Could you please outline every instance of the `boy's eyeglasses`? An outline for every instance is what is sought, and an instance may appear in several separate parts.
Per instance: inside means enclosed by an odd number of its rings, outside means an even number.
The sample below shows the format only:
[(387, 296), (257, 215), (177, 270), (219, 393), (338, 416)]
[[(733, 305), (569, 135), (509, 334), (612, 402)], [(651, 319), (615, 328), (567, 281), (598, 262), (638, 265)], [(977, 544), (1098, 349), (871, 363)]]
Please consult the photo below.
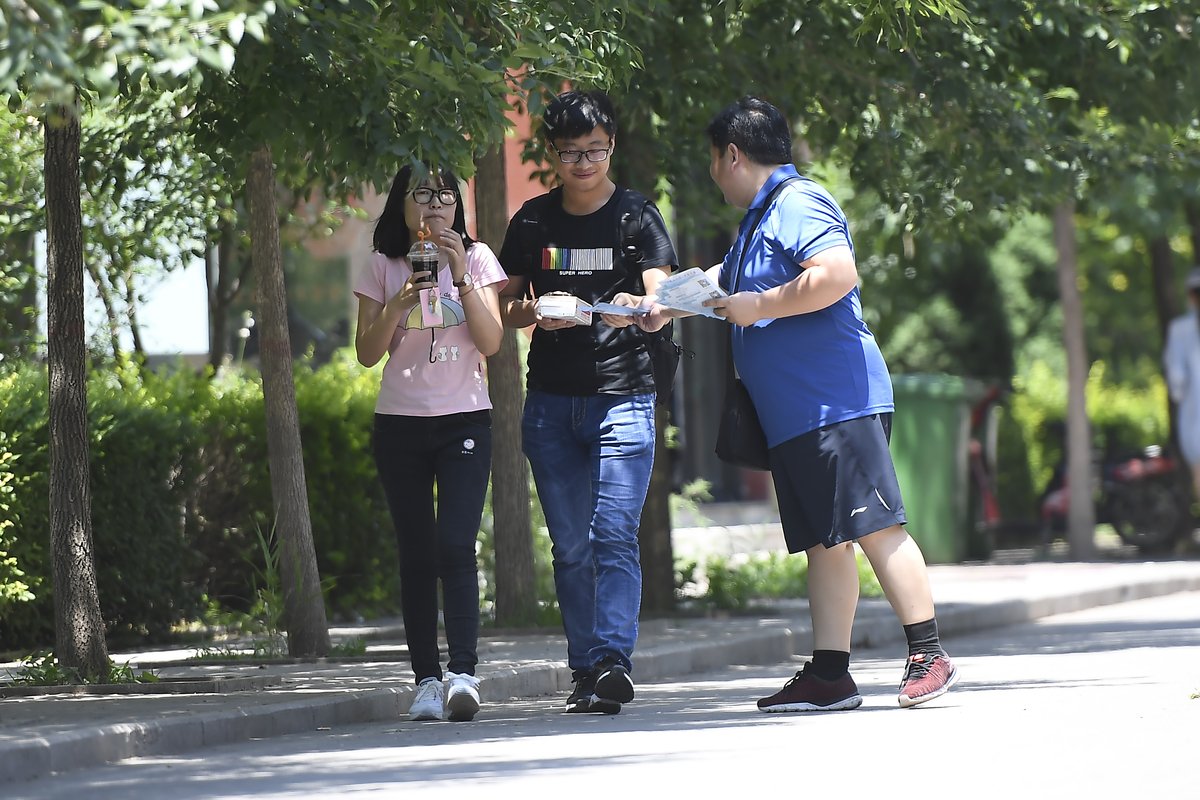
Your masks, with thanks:
[(555, 150), (560, 162), (568, 164), (580, 162), (585, 156), (588, 162), (602, 162), (608, 158), (612, 149), (612, 143), (607, 147), (602, 149), (574, 150)]
[(458, 194), (455, 190), (446, 188), (435, 190), (423, 187), (411, 190), (411, 194), (414, 200), (417, 204), (426, 205), (430, 203), (436, 194), (439, 203), (443, 205), (452, 205), (458, 202)]

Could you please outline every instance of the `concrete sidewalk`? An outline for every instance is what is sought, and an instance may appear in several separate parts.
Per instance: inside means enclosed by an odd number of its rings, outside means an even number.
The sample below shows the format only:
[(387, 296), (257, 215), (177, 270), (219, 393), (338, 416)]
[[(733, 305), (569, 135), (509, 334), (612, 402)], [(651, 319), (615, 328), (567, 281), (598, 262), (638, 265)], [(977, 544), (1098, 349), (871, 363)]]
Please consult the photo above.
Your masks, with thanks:
[[(152, 669), (163, 681), (188, 690), (187, 681), (224, 679), (223, 691), (192, 693), (47, 695), (0, 698), (0, 785), (137, 756), (171, 753), (250, 739), (400, 718), (412, 701), (413, 687), (399, 626), (383, 625), (332, 629), (335, 639), (363, 638), (369, 641), (367, 656), (296, 663), (188, 662), (191, 650), (159, 651), (112, 657), (137, 669)], [(1145, 561), (956, 565), (930, 566), (941, 632), (952, 654), (955, 635), (1086, 608), (1177, 592), (1200, 590), (1200, 561)], [(795, 600), (749, 615), (644, 621), (635, 660), (633, 677), (641, 683), (673, 678), (728, 665), (784, 662), (811, 649), (806, 602)], [(488, 714), (488, 701), (546, 696), (546, 713), (558, 713), (571, 686), (564, 641), (559, 633), (512, 633), (485, 631), (480, 643), (482, 715)], [(894, 647), (898, 672), (904, 655), (903, 633), (884, 600), (862, 601), (855, 629), (853, 647)]]

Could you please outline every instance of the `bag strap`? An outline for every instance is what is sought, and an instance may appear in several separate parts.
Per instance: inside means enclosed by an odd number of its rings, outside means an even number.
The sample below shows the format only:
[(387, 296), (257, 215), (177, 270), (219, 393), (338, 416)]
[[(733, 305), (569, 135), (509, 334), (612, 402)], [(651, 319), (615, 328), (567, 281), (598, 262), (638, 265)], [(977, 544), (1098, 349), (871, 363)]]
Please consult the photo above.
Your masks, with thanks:
[[(763, 204), (757, 213), (744, 238), (735, 273), (731, 276), (732, 294), (737, 293), (747, 250), (751, 240), (763, 218), (782, 189), (787, 185), (798, 180), (797, 176), (790, 176), (775, 186), (764, 200)], [(739, 380), (730, 349), (728, 353), (727, 370), (727, 384), (731, 386)]]
[(745, 236), (739, 256), (736, 270), (731, 279), (732, 290), (729, 294), (735, 294), (738, 290), (746, 253), (751, 240), (765, 215), (782, 189), (787, 185), (798, 180), (798, 176), (790, 176), (775, 186), (764, 200)]

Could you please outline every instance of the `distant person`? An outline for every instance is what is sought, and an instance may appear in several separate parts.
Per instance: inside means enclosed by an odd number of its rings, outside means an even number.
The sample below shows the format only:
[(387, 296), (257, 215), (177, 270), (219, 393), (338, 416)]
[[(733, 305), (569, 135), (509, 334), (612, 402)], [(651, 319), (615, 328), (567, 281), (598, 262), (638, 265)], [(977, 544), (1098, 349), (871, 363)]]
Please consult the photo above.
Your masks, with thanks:
[(1188, 273), (1185, 284), (1189, 309), (1186, 313), (1172, 320), (1168, 329), (1164, 354), (1164, 362), (1167, 385), (1171, 399), (1177, 404), (1176, 424), (1181, 452), (1190, 469), (1196, 499), (1200, 500), (1200, 312), (1200, 267)]
[[(814, 181), (800, 176), (792, 164), (790, 127), (780, 110), (761, 99), (746, 97), (722, 110), (706, 128), (711, 147), (710, 175), (730, 204), (747, 211), (736, 243), (708, 275), (733, 295), (703, 302), (731, 324), (732, 351), (737, 370), (749, 392), (768, 439), (770, 466), (788, 551), (807, 553), (809, 598), (814, 644), (812, 658), (780, 691), (757, 702), (766, 712), (816, 712), (855, 709), (863, 700), (849, 672), (851, 632), (859, 594), (855, 544), (862, 548), (906, 634), (909, 652), (897, 699), (904, 708), (940, 697), (958, 680), (958, 672), (940, 642), (926, 564), (918, 546), (905, 530), (906, 516), (889, 448), (893, 403), (890, 375), (875, 339), (863, 320), (854, 251), (846, 218), (832, 196)], [(677, 313), (657, 306), (640, 324), (650, 330)], [(768, 196), (784, 181), (789, 181), (764, 208)], [(750, 233), (751, 223), (765, 209), (758, 226)]]
[[(526, 203), (511, 220), (499, 258), (512, 279), (500, 295), (506, 326), (535, 327), (530, 344), (522, 436), (552, 543), (554, 577), (574, 686), (564, 708), (567, 713), (616, 713), (635, 696), (632, 673), (642, 589), (638, 529), (655, 455), (655, 385), (647, 336), (626, 316), (600, 314), (588, 325), (542, 316), (536, 299), (549, 294), (567, 294), (589, 304), (637, 305), (671, 271), (677, 260), (661, 214), (650, 200), (615, 184), (608, 175), (617, 140), (617, 119), (609, 98), (602, 92), (567, 91), (552, 101), (543, 114), (543, 130), (560, 186)], [(621, 209), (637, 207), (629, 220), (637, 260), (626, 256), (622, 243)]]
[[(480, 614), (476, 544), (490, 473), (492, 443), (490, 401), (485, 379), (485, 357), (499, 350), (502, 333), (498, 296), (507, 279), (491, 249), (467, 236), (458, 179), (447, 171), (428, 178), (415, 177), (413, 167), (404, 167), (395, 178), (373, 236), (375, 255), (354, 286), (359, 305), (355, 346), (359, 362), (371, 368), (386, 355), (374, 420), (373, 453), (398, 538), (403, 624), (418, 691), (410, 708), (411, 719), (469, 721), (478, 713), (477, 644)], [(437, 273), (414, 271), (406, 256), (412, 243), (423, 236), (436, 244), (439, 252)], [(443, 676), (438, 643), (438, 581), (444, 604), (444, 624), (449, 660)]]

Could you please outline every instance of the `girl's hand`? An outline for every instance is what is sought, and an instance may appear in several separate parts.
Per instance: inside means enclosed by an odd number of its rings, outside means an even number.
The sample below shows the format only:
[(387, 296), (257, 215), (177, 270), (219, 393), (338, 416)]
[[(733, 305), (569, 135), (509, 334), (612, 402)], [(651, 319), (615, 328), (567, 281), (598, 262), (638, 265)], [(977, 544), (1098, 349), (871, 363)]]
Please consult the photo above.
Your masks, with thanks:
[(404, 283), (399, 291), (388, 301), (387, 305), (396, 308), (405, 308), (414, 304), (419, 301), (419, 294), (422, 289), (429, 288), (433, 285), (429, 280), (430, 275), (428, 271), (414, 272), (411, 277)]
[(465, 249), (461, 234), (449, 227), (445, 227), (435, 235), (434, 240), (442, 253), (446, 255), (454, 281), (457, 282), (462, 280), (466, 270)]

